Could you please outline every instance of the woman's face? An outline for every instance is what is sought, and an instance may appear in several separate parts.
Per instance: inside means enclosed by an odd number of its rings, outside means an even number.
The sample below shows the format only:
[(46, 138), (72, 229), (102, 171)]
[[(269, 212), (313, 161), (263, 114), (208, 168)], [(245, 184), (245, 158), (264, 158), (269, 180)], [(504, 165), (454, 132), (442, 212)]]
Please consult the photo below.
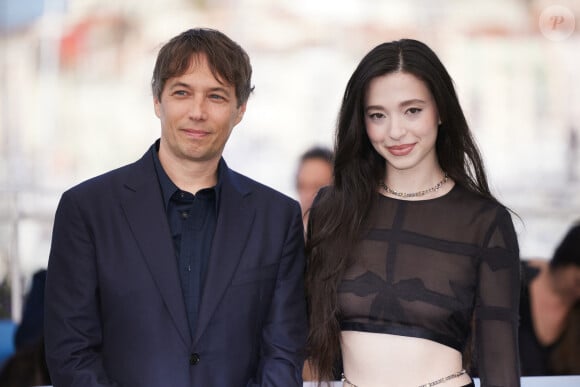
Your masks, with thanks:
[(411, 74), (403, 72), (395, 72), (374, 78), (369, 85), (364, 105), (365, 113), (365, 125), (368, 136), (374, 148), (386, 161), (387, 171), (394, 169), (399, 170), (416, 170), (426, 168), (438, 168), (436, 150), (435, 146), (438, 132), (439, 116), (434, 98), (426, 85), (422, 80)]

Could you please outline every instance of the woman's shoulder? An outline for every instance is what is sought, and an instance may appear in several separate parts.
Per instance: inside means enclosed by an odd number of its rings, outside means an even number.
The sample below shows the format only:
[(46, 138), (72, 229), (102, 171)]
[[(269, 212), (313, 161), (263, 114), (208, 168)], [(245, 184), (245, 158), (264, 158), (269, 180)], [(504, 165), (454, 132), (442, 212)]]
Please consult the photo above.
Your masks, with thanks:
[(454, 212), (461, 212), (468, 214), (480, 216), (489, 215), (493, 217), (509, 215), (509, 211), (506, 206), (493, 197), (488, 197), (476, 192), (474, 192), (459, 184), (455, 184), (453, 188), (444, 198), (446, 199), (445, 204), (452, 208)]
[(466, 229), (477, 230), (477, 234), (481, 236), (484, 245), (501, 246), (506, 247), (515, 252), (519, 250), (517, 241), (517, 237), (511, 213), (509, 209), (500, 202), (491, 197), (487, 197), (469, 190), (458, 185), (448, 203), (450, 213), (458, 214), (461, 218), (465, 225)]

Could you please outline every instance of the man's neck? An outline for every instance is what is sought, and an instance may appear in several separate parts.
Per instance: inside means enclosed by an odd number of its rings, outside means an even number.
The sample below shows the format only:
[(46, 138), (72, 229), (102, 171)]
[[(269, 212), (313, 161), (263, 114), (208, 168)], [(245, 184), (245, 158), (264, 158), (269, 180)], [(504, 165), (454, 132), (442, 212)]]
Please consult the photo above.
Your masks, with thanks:
[(169, 157), (164, 157), (160, 152), (159, 156), (161, 165), (173, 183), (180, 189), (195, 194), (201, 189), (213, 187), (217, 184), (217, 178), (219, 159), (200, 162), (178, 160), (174, 160)]

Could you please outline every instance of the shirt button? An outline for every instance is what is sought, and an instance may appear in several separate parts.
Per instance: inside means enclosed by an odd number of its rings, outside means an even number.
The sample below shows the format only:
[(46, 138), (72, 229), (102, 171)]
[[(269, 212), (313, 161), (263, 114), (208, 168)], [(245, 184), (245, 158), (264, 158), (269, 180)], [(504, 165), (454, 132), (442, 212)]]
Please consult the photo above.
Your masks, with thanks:
[(182, 219), (187, 219), (188, 217), (188, 213), (187, 211), (183, 211), (181, 214)]
[(197, 365), (199, 363), (200, 359), (200, 357), (198, 353), (194, 353), (190, 355), (190, 364), (193, 365)]

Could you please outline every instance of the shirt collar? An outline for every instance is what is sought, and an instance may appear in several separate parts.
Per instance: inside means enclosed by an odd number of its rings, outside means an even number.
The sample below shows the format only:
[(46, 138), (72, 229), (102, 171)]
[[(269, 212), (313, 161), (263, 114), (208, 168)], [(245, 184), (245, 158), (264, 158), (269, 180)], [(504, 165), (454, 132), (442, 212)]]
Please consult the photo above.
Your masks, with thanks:
[[(162, 193), (164, 208), (167, 210), (170, 199), (175, 192), (180, 190), (171, 180), (163, 168), (159, 159), (158, 153), (159, 149), (160, 140), (157, 140), (155, 144), (152, 148), (152, 155), (156, 172)], [(217, 211), (219, 208), (219, 202), (224, 172), (223, 164), (225, 164), (222, 158), (218, 164), (217, 181), (216, 186), (209, 188), (215, 190), (216, 206)]]

